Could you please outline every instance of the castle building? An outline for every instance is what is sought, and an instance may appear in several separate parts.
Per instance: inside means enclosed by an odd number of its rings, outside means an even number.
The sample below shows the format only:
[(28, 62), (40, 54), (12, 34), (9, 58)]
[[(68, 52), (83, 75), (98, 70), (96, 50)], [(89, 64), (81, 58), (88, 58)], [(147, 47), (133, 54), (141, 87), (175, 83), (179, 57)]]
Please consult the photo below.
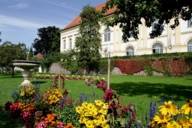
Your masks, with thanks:
[[(102, 57), (106, 57), (109, 51), (111, 56), (124, 56), (143, 55), (147, 54), (166, 53), (187, 52), (192, 52), (192, 19), (187, 21), (184, 21), (180, 19), (180, 25), (178, 26), (173, 30), (169, 27), (171, 25), (169, 24), (165, 25), (165, 28), (161, 36), (151, 39), (149, 36), (149, 34), (153, 28), (151, 27), (149, 28), (144, 25), (139, 25), (139, 32), (138, 39), (130, 38), (128, 42), (124, 42), (122, 39), (122, 33), (121, 29), (118, 25), (113, 27), (108, 27), (105, 25), (101, 23), (100, 31), (101, 37), (101, 48), (100, 52), (102, 56)], [(63, 53), (70, 50), (75, 48), (75, 40), (76, 38), (79, 34), (79, 27), (81, 20), (82, 19), (78, 16), (73, 19), (69, 24), (65, 26), (65, 28), (61, 30), (60, 37), (60, 52)], [(113, 9), (109, 9), (106, 13), (105, 15), (108, 16), (112, 15), (115, 10)], [(106, 4), (101, 4), (97, 6), (96, 5), (96, 10), (101, 10), (105, 5)], [(144, 19), (142, 22), (144, 23)]]

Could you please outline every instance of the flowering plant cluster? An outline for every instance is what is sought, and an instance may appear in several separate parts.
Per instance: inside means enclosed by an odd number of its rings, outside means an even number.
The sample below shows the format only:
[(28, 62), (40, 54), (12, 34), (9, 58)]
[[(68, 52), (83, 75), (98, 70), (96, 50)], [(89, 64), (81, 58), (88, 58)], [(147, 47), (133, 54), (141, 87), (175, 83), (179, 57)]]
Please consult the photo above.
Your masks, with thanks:
[(35, 107), (33, 103), (28, 103), (30, 104), (22, 104), (20, 108), (21, 110), (21, 115), (22, 119), (26, 122), (30, 122), (33, 118), (34, 117)]
[(43, 96), (43, 102), (49, 105), (55, 105), (59, 103), (59, 102), (63, 97), (62, 90), (58, 88), (51, 88), (45, 92)]
[(192, 100), (188, 100), (186, 104), (185, 104), (180, 108), (179, 108), (171, 101), (165, 102), (163, 105), (159, 106), (159, 112), (155, 115), (150, 124), (150, 127), (153, 128), (191, 128), (192, 126)]
[[(7, 111), (10, 111), (12, 117), (14, 118), (18, 118), (22, 119), (25, 125), (31, 126), (31, 124), (34, 118), (35, 107), (34, 104), (30, 103), (28, 104), (27, 102), (27, 104), (17, 101), (15, 102), (7, 102), (5, 106)], [(32, 127), (28, 127), (26, 128), (30, 128)]]
[(79, 115), (79, 120), (80, 124), (82, 124), (86, 126), (88, 128), (102, 127), (103, 128), (109, 128), (109, 126), (107, 118), (108, 108), (108, 104), (103, 102), (104, 101), (98, 100), (96, 100), (95, 103), (91, 103), (83, 102), (81, 106), (77, 106), (76, 109), (76, 111)]
[(35, 95), (35, 89), (31, 83), (30, 85), (26, 86), (20, 86), (19, 91), (19, 95), (22, 97), (27, 98), (31, 97)]
[[(92, 76), (78, 75), (63, 75), (65, 78), (65, 80), (82, 80), (91, 79), (95, 80), (98, 79), (102, 79), (98, 76)], [(40, 79), (51, 79), (55, 77), (55, 74), (47, 73), (35, 73), (31, 76), (33, 76), (33, 78)]]
[(35, 128), (48, 128), (46, 127), (53, 128), (64, 128), (64, 123), (58, 120), (56, 115), (52, 113), (50, 114), (48, 114), (44, 117), (42, 117), (41, 121), (36, 124)]

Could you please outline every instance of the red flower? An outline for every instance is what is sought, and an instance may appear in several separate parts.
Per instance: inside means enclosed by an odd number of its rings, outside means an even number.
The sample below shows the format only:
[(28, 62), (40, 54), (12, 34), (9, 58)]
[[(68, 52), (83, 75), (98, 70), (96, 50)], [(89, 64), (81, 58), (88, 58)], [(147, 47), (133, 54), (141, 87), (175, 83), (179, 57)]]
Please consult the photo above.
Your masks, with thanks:
[(113, 96), (113, 90), (111, 89), (107, 89), (105, 90), (104, 99), (105, 101), (109, 101), (112, 100)]

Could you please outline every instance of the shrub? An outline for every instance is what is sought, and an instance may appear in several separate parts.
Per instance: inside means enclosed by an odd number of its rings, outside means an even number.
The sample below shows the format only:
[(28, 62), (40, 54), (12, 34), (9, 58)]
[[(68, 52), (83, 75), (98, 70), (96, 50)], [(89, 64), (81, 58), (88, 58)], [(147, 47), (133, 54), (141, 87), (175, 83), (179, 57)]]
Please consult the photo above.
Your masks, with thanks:
[[(99, 68), (99, 73), (102, 74), (107, 74), (108, 68), (108, 59), (106, 58), (101, 60), (100, 59)], [(112, 58), (111, 61), (110, 69), (111, 71), (114, 67), (114, 61)]]
[(115, 60), (115, 67), (117, 67), (123, 72), (121, 73), (129, 74), (133, 74), (143, 70), (144, 68), (139, 61), (135, 60), (124, 60), (120, 59), (122, 60)]
[(130, 60), (124, 59), (116, 59), (114, 63), (115, 63), (115, 67), (118, 67), (123, 73), (128, 74), (133, 74), (143, 70), (148, 74), (146, 75), (153, 75), (153, 70), (163, 73), (166, 76), (171, 76), (169, 75), (177, 76), (181, 76), (191, 72), (192, 70), (192, 58), (188, 57), (175, 57), (159, 58), (159, 57), (155, 59), (149, 58), (143, 59), (145, 58), (137, 58), (139, 57), (128, 59)]

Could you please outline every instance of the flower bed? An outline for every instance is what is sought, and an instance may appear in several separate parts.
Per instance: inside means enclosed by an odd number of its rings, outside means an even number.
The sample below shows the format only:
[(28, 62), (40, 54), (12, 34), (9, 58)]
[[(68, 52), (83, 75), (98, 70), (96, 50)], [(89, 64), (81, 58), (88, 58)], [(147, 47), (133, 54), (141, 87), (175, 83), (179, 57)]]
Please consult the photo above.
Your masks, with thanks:
[(91, 86), (95, 86), (103, 91), (103, 97), (100, 99), (96, 99), (91, 102), (80, 100), (76, 101), (72, 100), (68, 94), (67, 90), (62, 89), (55, 87), (51, 87), (43, 93), (41, 93), (32, 85), (24, 86), (26, 87), (21, 86), (17, 92), (16, 96), (13, 102), (7, 102), (5, 106), (6, 110), (10, 113), (11, 117), (22, 120), (26, 128), (142, 128), (147, 126), (153, 128), (180, 128), (184, 128), (188, 126), (192, 126), (192, 100), (190, 100), (184, 105), (180, 109), (170, 101), (165, 103), (159, 107), (159, 112), (156, 112), (156, 106), (152, 105), (151, 107), (150, 120), (147, 124), (139, 122), (136, 116), (136, 111), (134, 105), (122, 105), (119, 101), (119, 97), (113, 89), (107, 88), (106, 80), (102, 79), (93, 79), (89, 78), (85, 80), (87, 85)]
[[(91, 79), (89, 78), (94, 79), (102, 79), (98, 76), (92, 76), (78, 75), (66, 75), (62, 74), (63, 77), (64, 75), (65, 80), (82, 80)], [(33, 73), (32, 77), (35, 79), (53, 79), (56, 75), (55, 74), (47, 73)]]

